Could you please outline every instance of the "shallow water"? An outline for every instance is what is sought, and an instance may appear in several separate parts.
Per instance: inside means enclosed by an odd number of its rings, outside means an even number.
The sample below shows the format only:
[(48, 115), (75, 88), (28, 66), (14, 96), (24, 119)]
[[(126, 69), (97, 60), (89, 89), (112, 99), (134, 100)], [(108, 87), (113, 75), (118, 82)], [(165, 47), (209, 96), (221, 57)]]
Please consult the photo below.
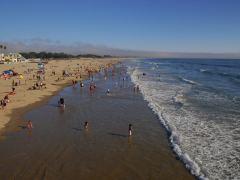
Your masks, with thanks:
[[(195, 175), (201, 178), (220, 179), (240, 179), (240, 111), (240, 60), (207, 60), (201, 59), (197, 60), (161, 59), (153, 59), (151, 60), (135, 60), (129, 63), (129, 72), (134, 83), (140, 86), (141, 91), (153, 110), (158, 115), (161, 122), (170, 133), (170, 141), (175, 151), (185, 164), (188, 169)], [(143, 73), (147, 74), (144, 77)]]
[[(32, 120), (34, 128), (30, 131), (20, 126), (21, 131), (9, 134), (6, 140), (0, 142), (0, 179), (110, 179), (194, 179), (179, 160), (177, 160), (171, 149), (167, 138), (167, 134), (161, 125), (157, 117), (151, 110), (143, 99), (140, 93), (135, 93), (132, 91), (133, 85), (130, 81), (130, 78), (126, 76), (125, 68), (117, 68), (117, 74), (113, 78), (110, 73), (108, 79), (104, 81), (103, 74), (99, 74), (94, 78), (97, 85), (97, 89), (95, 93), (89, 94), (89, 81), (86, 81), (84, 89), (79, 87), (75, 88), (69, 87), (64, 89), (58, 96), (54, 97), (45, 105), (26, 114), (26, 119)], [(66, 103), (66, 108), (63, 110), (56, 107), (57, 102), (60, 96), (64, 96)], [(133, 123), (133, 137), (128, 137), (128, 123)], [(88, 130), (83, 129), (83, 125), (85, 121), (89, 121), (89, 126)], [(105, 92), (109, 88), (111, 92), (108, 96)]]

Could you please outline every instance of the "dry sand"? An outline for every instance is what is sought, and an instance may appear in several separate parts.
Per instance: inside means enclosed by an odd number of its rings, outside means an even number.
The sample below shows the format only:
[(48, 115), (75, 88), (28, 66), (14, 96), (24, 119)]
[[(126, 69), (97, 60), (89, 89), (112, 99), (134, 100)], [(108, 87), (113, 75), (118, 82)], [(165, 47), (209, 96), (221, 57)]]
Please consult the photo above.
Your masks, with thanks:
[[(80, 80), (88, 77), (88, 73), (85, 69), (89, 69), (93, 71), (98, 71), (102, 67), (106, 67), (118, 62), (120, 60), (116, 58), (102, 59), (85, 59), (51, 60), (45, 66), (45, 80), (42, 82), (46, 83), (46, 87), (39, 90), (27, 90), (31, 87), (37, 82), (36, 76), (33, 80), (33, 75), (37, 73), (38, 69), (37, 63), (26, 63), (4, 64), (0, 64), (0, 74), (2, 71), (11, 69), (18, 73), (22, 74), (24, 78), (20, 80), (20, 85), (16, 86), (16, 95), (9, 95), (10, 102), (7, 104), (6, 108), (2, 109), (0, 107), (0, 132), (2, 133), (16, 128), (16, 124), (23, 123), (22, 118), (22, 114), (28, 110), (32, 109), (35, 105), (39, 105), (39, 103), (42, 103), (51, 96), (55, 94), (60, 90), (67, 85), (71, 85), (72, 80)], [(15, 76), (6, 80), (3, 78), (0, 79), (0, 99), (3, 99), (5, 95), (12, 91), (12, 81), (19, 82), (19, 76)], [(66, 70), (74, 75), (67, 77), (63, 79), (62, 74), (63, 70)], [(81, 74), (81, 79), (78, 75), (77, 79), (75, 73)], [(56, 75), (51, 74), (55, 70)], [(33, 70), (28, 73), (28, 69)], [(58, 77), (61, 80), (57, 81)]]
[[(184, 167), (183, 163), (177, 160), (170, 146), (167, 133), (157, 117), (148, 106), (148, 104), (140, 93), (133, 91), (134, 83), (133, 85), (130, 78), (126, 73), (126, 68), (121, 66), (115, 67), (113, 76), (112, 72), (107, 73), (108, 77), (106, 79), (103, 74), (96, 75), (94, 78), (97, 88), (95, 92), (89, 93), (89, 81), (85, 82), (85, 88), (75, 88), (69, 87), (60, 92), (59, 96), (55, 96), (44, 105), (25, 114), (24, 117), (31, 120), (34, 127), (32, 130), (25, 127), (27, 126), (18, 127), (19, 132), (15, 133), (11, 133), (5, 141), (1, 141), (0, 146), (0, 179), (32, 179), (37, 180), (48, 179), (82, 179), (86, 180), (96, 179), (101, 180), (112, 179), (116, 180), (129, 179), (145, 180), (146, 179), (166, 179), (193, 180), (194, 178)], [(67, 103), (65, 110), (56, 108), (56, 103), (60, 95), (64, 96)], [(133, 134), (130, 138), (128, 135), (128, 124), (133, 123)], [(90, 123), (86, 130), (83, 125), (86, 120)], [(106, 94), (106, 88), (111, 88), (111, 94)], [(126, 78), (123, 82), (122, 78)]]

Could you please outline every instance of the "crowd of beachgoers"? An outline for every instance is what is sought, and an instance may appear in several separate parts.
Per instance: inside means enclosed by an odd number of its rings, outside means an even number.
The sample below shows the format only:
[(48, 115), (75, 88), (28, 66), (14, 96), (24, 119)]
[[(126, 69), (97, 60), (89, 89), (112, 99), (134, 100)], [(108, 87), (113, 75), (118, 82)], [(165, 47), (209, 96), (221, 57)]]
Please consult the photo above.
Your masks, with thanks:
[[(102, 69), (110, 67), (114, 64), (118, 62), (118, 59), (86, 59), (64, 60), (52, 60), (47, 63), (43, 64), (35, 63), (24, 63), (6, 64), (0, 65), (0, 73), (2, 73), (0, 77), (0, 87), (1, 85), (0, 95), (1, 99), (0, 104), (1, 109), (0, 116), (0, 128), (3, 128), (9, 121), (14, 113), (15, 109), (24, 107), (40, 101), (43, 97), (52, 95), (63, 87), (70, 84), (76, 85), (79, 81), (81, 86), (83, 86), (83, 80), (86, 78), (91, 78), (93, 74), (98, 72)], [(92, 84), (90, 88), (94, 89), (94, 84)]]
[[(79, 83), (79, 86), (81, 89), (84, 88), (88, 88), (89, 92), (89, 94), (92, 96), (97, 90), (97, 84), (95, 80), (94, 79), (94, 73), (97, 73), (101, 71), (103, 75), (102, 78), (106, 80), (111, 76), (113, 78), (114, 78), (116, 74), (115, 71), (115, 66), (113, 65), (108, 65), (108, 66), (104, 68), (100, 68), (99, 71), (92, 72), (92, 71), (87, 70), (88, 74), (87, 80), (91, 81), (87, 83), (86, 87), (85, 87), (84, 83), (85, 82), (81, 80), (79, 81), (76, 80), (79, 78), (81, 79), (81, 74), (77, 73), (74, 74), (75, 77), (76, 75), (75, 79), (72, 80), (72, 88), (77, 88)], [(119, 75), (119, 79), (123, 82), (123, 85), (126, 80), (127, 82), (128, 77), (127, 73), (125, 71), (121, 71), (118, 75)], [(66, 106), (66, 103), (64, 97), (60, 97), (57, 103), (59, 108), (63, 108), (61, 109), (64, 110)], [(130, 124), (128, 124), (128, 136), (132, 136), (133, 130), (133, 126), (130, 122)], [(137, 84), (135, 87), (135, 84), (132, 88), (132, 91), (135, 93), (139, 93), (140, 91), (139, 87)], [(85, 130), (87, 130), (89, 125), (89, 121), (85, 121), (83, 125)], [(112, 90), (110, 90), (109, 88), (105, 90), (106, 95), (110, 95), (112, 94)], [(31, 129), (32, 128), (32, 124), (30, 120), (28, 123), (28, 127)], [(66, 76), (66, 74), (64, 70), (62, 76)], [(118, 84), (117, 81), (116, 84)]]

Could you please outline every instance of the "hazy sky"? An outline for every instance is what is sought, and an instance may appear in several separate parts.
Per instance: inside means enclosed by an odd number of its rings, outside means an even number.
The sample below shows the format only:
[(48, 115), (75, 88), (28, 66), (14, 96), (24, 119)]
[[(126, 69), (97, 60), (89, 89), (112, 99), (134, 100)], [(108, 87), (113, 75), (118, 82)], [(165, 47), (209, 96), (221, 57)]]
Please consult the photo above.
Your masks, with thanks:
[(71, 44), (75, 42), (88, 43), (94, 45), (102, 45), (113, 48), (130, 49), (152, 51), (191, 52), (233, 53), (240, 53), (240, 0), (0, 0), (0, 41), (23, 41), (25, 42), (37, 40), (38, 38), (53, 41), (57, 44)]

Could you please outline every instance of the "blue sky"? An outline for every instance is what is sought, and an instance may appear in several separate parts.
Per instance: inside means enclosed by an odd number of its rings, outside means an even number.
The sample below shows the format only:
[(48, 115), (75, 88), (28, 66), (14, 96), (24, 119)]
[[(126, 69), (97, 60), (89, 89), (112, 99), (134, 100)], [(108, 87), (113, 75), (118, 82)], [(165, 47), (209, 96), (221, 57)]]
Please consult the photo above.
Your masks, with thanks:
[(240, 0), (0, 0), (0, 25), (0, 41), (31, 41), (35, 39), (43, 39), (63, 44), (70, 44), (75, 42), (79, 42), (116, 48), (155, 51), (187, 52), (237, 53), (240, 53)]

